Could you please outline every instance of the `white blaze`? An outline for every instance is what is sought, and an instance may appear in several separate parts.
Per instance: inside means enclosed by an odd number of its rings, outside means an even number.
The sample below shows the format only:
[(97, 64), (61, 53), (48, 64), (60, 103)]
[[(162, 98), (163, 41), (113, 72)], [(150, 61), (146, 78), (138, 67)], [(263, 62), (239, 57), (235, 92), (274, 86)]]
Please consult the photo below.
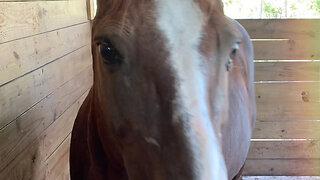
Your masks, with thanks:
[(195, 159), (194, 159), (198, 177), (199, 180), (222, 180), (227, 179), (227, 172), (222, 154), (219, 145), (218, 140), (214, 132), (210, 118), (206, 100), (206, 80), (201, 68), (201, 56), (199, 52), (199, 46), (201, 39), (203, 30), (203, 26), (206, 20), (198, 4), (194, 3), (194, 0), (155, 0), (157, 8), (157, 24), (159, 29), (168, 41), (169, 61), (173, 68), (177, 77), (180, 81), (177, 85), (178, 97), (176, 100), (178, 107), (175, 117), (183, 117), (186, 113), (188, 116), (188, 122), (182, 122), (183, 125), (189, 123), (191, 130), (185, 129), (186, 134), (190, 140), (190, 144), (192, 148)]

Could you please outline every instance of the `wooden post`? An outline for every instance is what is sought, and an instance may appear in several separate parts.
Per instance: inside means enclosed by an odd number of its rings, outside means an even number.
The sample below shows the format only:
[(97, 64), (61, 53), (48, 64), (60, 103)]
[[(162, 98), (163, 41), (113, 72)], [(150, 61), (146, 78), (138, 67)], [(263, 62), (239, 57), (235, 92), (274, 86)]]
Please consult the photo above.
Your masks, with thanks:
[(95, 3), (95, 0), (89, 0), (85, 1), (87, 2), (87, 8), (88, 20), (93, 20), (95, 16), (95, 5), (94, 7)]

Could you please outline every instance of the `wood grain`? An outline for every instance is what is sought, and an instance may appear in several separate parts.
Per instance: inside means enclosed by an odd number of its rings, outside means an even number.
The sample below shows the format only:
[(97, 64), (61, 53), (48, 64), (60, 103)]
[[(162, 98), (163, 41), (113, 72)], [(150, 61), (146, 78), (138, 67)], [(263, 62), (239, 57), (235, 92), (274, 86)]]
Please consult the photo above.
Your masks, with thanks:
[(245, 27), (252, 39), (295, 39), (297, 40), (302, 39), (302, 40), (319, 39), (320, 37), (320, 19), (280, 19), (282, 20), (276, 19), (241, 19), (243, 20), (236, 20)]
[[(35, 0), (0, 0), (1, 3), (8, 2), (13, 2), (11, 3), (18, 2), (28, 2), (37, 1)], [(61, 1), (59, 0), (49, 0), (52, 1)], [(40, 1), (47, 1), (45, 0), (37, 0)]]
[[(281, 141), (282, 140), (277, 141), (273, 140), (274, 141), (268, 141), (258, 140), (260, 141), (255, 141), (251, 142), (251, 145), (250, 150), (248, 156), (248, 160), (253, 159), (320, 159), (320, 140), (307, 140), (295, 141), (297, 140)], [(317, 134), (320, 135), (320, 133)]]
[(69, 164), (69, 152), (71, 139), (71, 135), (69, 135), (66, 140), (62, 143), (54, 153), (47, 159), (46, 164), (47, 165), (46, 170), (46, 179), (53, 179), (66, 180), (70, 179)]
[(257, 103), (263, 103), (267, 102), (272, 103), (284, 103), (293, 102), (291, 103), (298, 102), (303, 104), (304, 103), (315, 102), (320, 102), (320, 82), (298, 82), (294, 83), (259, 83), (255, 84), (256, 100)]
[(87, 67), (92, 63), (91, 56), (91, 50), (89, 46), (86, 46), (72, 53), (49, 64), (42, 68), (36, 70), (4, 86), (0, 87), (0, 129), (1, 129), (20, 115), (26, 111), (57, 88), (69, 80)]
[(290, 40), (272, 41), (268, 40), (264, 41), (253, 41), (254, 51), (254, 59), (257, 60), (319, 60), (320, 58), (320, 52), (318, 48), (320, 44), (317, 40), (318, 39), (314, 39), (310, 40)]
[(0, 172), (0, 179), (20, 180), (23, 179), (46, 179), (47, 164), (46, 161), (56, 150), (64, 141), (68, 136), (71, 132), (74, 120), (81, 105), (87, 95), (88, 91), (78, 100), (58, 119), (42, 133), (41, 133), (39, 137), (19, 154), (5, 169)]
[(281, 102), (282, 103), (276, 102), (265, 102), (261, 103), (257, 103), (257, 120), (260, 121), (293, 121), (314, 120), (319, 120), (320, 118), (320, 110), (319, 112), (320, 103), (318, 102)]
[(258, 81), (320, 81), (320, 62), (256, 62), (255, 65), (255, 80)]
[(19, 117), (5, 128), (0, 131), (0, 171), (15, 158), (20, 154), (23, 149), (24, 149), (31, 143), (47, 128), (58, 118), (65, 112), (67, 108), (71, 106), (81, 95), (91, 87), (93, 74), (91, 66), (90, 66), (81, 72), (63, 85), (55, 90), (54, 92), (43, 99), (31, 109)]
[(273, 122), (264, 122), (256, 121), (253, 136), (252, 138), (255, 139), (319, 139), (320, 137), (320, 121), (276, 121), (276, 119), (273, 119)]
[(286, 160), (281, 159), (273, 160), (272, 159), (266, 160), (261, 160), (257, 159), (259, 160), (247, 160), (246, 163), (244, 171), (244, 175), (264, 175), (283, 176), (319, 176), (320, 174), (320, 160), (318, 159), (308, 159)]
[(50, 31), (72, 25), (85, 22), (87, 21), (86, 2), (84, 1), (34, 1), (30, 2), (0, 2), (0, 43), (3, 43), (9, 41)]
[[(38, 68), (81, 47), (86, 45), (90, 45), (90, 23), (85, 23), (81, 24), (38, 35), (22, 39), (17, 40), (2, 44), (0, 44), (0, 86), (12, 80)], [(55, 42), (53, 43), (47, 43), (49, 42)]]
[(320, 177), (318, 176), (244, 176), (243, 175), (242, 180), (320, 180)]

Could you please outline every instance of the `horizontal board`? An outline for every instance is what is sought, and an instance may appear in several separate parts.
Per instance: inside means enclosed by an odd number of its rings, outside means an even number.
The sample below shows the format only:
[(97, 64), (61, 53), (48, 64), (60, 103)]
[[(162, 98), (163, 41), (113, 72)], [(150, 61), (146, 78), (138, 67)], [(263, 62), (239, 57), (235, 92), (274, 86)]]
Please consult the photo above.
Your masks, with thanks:
[(306, 102), (304, 103), (313, 102), (320, 102), (320, 82), (298, 82), (296, 83), (259, 83), (255, 84), (256, 100), (259, 105), (259, 103), (268, 102), (274, 102), (272, 103), (281, 102), (279, 103), (286, 102)]
[(320, 180), (320, 177), (318, 176), (246, 176), (242, 177), (242, 180)]
[(320, 103), (318, 102), (283, 102), (279, 103), (269, 102), (262, 102), (257, 104), (257, 120), (260, 121), (273, 121), (277, 120), (282, 121), (289, 121), (310, 120), (320, 120), (320, 110), (319, 112)]
[(248, 32), (252, 38), (257, 39), (319, 39), (320, 37), (320, 19), (244, 19), (240, 20), (239, 18), (238, 22), (243, 25)]
[(292, 40), (270, 41), (253, 41), (254, 51), (254, 59), (259, 60), (319, 60), (320, 58), (320, 52), (318, 48), (320, 44), (316, 39), (312, 40)]
[(0, 44), (0, 86), (18, 77), (23, 75), (48, 63), (73, 51), (85, 45), (90, 45), (90, 23), (81, 24), (38, 35), (22, 39), (17, 40), (2, 44)]
[(42, 1), (84, 1), (82, 0), (0, 0), (0, 2), (12, 2), (10, 3), (17, 2), (27, 2)]
[(55, 90), (55, 89), (63, 84), (90, 65), (92, 63), (91, 56), (91, 50), (89, 46), (86, 46), (72, 53), (26, 75), (4, 86), (0, 87), (0, 130), (2, 128), (20, 115), (49, 94)]
[(4, 2), (0, 3), (0, 43), (2, 43), (16, 39), (33, 35), (45, 32), (64, 27), (76, 24), (86, 22), (87, 20), (86, 1), (33, 1), (31, 2)]
[(42, 100), (32, 108), (28, 111), (19, 117), (5, 128), (0, 131), (0, 171), (5, 167), (24, 149), (32, 142), (52, 123), (64, 113), (66, 109), (72, 105), (80, 96), (91, 87), (92, 81), (92, 69), (90, 65), (87, 69), (81, 72), (63, 85), (55, 90), (54, 92)]
[(47, 165), (46, 170), (46, 174), (45, 178), (48, 179), (53, 179), (66, 180), (70, 179), (69, 166), (69, 152), (71, 139), (71, 135), (70, 134), (67, 138), (58, 148), (48, 159), (46, 162)]
[[(252, 141), (251, 144), (248, 156), (248, 159), (320, 159), (320, 140), (302, 140), (296, 141), (292, 140), (288, 141), (265, 141), (261, 140), (263, 141)], [(318, 134), (320, 137), (320, 132)]]
[(26, 148), (24, 149), (22, 153), (17, 156), (7, 167), (0, 172), (0, 179), (20, 180), (23, 179), (45, 179), (47, 165), (46, 160), (51, 156), (70, 133), (72, 129), (73, 124), (79, 108), (87, 95), (88, 91), (78, 100), (57, 120), (42, 133), (40, 135), (37, 139)]
[(255, 80), (258, 81), (320, 81), (320, 62), (256, 62), (255, 65)]
[(265, 160), (247, 160), (245, 165), (244, 174), (245, 175), (262, 175), (267, 176), (265, 175), (282, 176), (280, 175), (289, 176), (319, 176), (320, 174), (320, 160), (317, 159), (313, 160), (309, 159), (287, 160), (280, 160), (282, 159), (276, 160), (267, 160), (263, 159)]
[(253, 136), (252, 138), (255, 139), (319, 139), (320, 137), (320, 121), (302, 121), (298, 122), (292, 121), (283, 121), (283, 122), (272, 119), (276, 122), (264, 122), (256, 121)]

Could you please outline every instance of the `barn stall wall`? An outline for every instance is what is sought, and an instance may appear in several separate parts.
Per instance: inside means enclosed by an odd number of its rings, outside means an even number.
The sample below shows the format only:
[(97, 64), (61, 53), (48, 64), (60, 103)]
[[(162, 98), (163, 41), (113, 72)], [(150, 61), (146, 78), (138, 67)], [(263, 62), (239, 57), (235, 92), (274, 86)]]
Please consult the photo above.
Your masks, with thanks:
[(320, 176), (320, 70), (320, 19), (289, 19), (285, 20), (238, 20), (248, 31), (252, 39), (255, 50), (255, 79), (256, 99), (258, 112), (256, 126), (253, 134), (253, 138), (244, 173), (248, 175), (276, 175), (299, 176), (303, 175), (308, 176), (312, 175), (316, 176)]
[(92, 84), (92, 62), (90, 43), (90, 24), (88, 20), (86, 0), (48, 1), (38, 1), (0, 0), (0, 179), (20, 180), (25, 179), (69, 179), (68, 159), (69, 153), (70, 133), (78, 110)]
[[(86, 2), (82, 0), (56, 1), (33, 1), (17, 2), (13, 0), (0, 1), (0, 179), (69, 179), (68, 162), (70, 135), (75, 116), (92, 83), (92, 77), (90, 43), (90, 23), (88, 19)], [(239, 20), (252, 37), (255, 49), (256, 91), (256, 97), (258, 108), (258, 117), (251, 147), (246, 164), (245, 174), (250, 175), (320, 175), (320, 113), (319, 109), (320, 97), (320, 59), (319, 43), (320, 35), (320, 20)], [(287, 61), (289, 60), (315, 60), (313, 61)], [(93, 17), (93, 13), (89, 13), (89, 17)]]

